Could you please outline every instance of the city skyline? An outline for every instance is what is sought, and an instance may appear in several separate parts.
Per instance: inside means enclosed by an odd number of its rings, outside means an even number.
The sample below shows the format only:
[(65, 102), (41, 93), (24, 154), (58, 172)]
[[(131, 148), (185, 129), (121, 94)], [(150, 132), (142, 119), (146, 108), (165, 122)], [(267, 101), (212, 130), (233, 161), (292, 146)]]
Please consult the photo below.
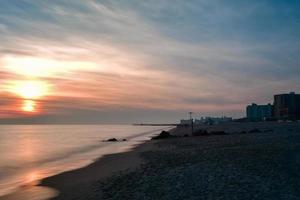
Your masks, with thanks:
[(226, 2), (216, 0), (208, 1), (149, 1), (145, 2), (137, 1), (48, 1), (11, 0), (2, 2), (0, 9), (0, 91), (0, 121), (35, 123), (101, 122), (107, 123), (160, 122), (173, 122), (186, 116), (188, 111), (192, 111), (200, 115), (245, 117), (245, 106), (253, 102), (260, 103), (272, 102), (272, 95), (293, 91), (300, 93), (300, 59), (298, 55), (300, 51), (300, 42), (298, 38), (300, 34), (300, 2), (292, 0), (286, 1), (242, 1), (233, 0)]

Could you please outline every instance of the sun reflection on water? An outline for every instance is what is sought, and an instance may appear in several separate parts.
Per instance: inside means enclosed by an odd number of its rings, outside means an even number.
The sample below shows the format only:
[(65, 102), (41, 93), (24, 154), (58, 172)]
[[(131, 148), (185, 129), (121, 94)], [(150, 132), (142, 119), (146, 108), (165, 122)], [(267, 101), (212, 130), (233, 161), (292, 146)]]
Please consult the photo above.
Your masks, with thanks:
[(25, 180), (26, 185), (34, 185), (38, 184), (38, 182), (41, 177), (37, 171), (33, 171), (26, 175)]
[(31, 100), (24, 100), (23, 102), (22, 109), (23, 111), (28, 112), (35, 112), (36, 110), (36, 105), (35, 101)]

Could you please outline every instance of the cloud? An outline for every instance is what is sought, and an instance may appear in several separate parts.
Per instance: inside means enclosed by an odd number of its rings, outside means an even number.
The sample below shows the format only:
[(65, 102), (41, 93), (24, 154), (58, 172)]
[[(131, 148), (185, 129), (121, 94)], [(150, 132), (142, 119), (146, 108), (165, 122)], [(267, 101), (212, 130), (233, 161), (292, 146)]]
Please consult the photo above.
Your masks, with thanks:
[[(228, 113), (242, 117), (245, 104), (255, 101), (267, 102), (272, 100), (272, 94), (292, 90), (299, 91), (300, 60), (297, 54), (300, 49), (298, 38), (300, 31), (299, 3), (295, 2), (290, 4), (283, 2), (239, 1), (233, 0), (225, 2), (217, 0), (207, 1), (202, 0), (182, 1), (159, 0), (141, 1), (100, 1), (92, 0), (83, 2), (78, 0), (70, 1), (17, 1), (14, 0), (3, 2), (0, 9), (0, 64), (1, 88), (5, 88), (6, 81), (13, 79), (24, 79), (23, 72), (35, 66), (44, 72), (46, 68), (51, 72), (44, 76), (36, 76), (52, 84), (56, 90), (44, 102), (45, 113), (62, 113), (77, 110), (75, 109), (99, 112), (104, 109), (145, 109), (141, 112), (155, 110), (181, 112), (188, 110), (204, 111), (208, 113)], [(30, 66), (23, 61), (30, 58)], [(74, 99), (74, 104), (69, 104), (70, 99)], [(12, 58), (10, 62), (6, 61), (8, 57)]]

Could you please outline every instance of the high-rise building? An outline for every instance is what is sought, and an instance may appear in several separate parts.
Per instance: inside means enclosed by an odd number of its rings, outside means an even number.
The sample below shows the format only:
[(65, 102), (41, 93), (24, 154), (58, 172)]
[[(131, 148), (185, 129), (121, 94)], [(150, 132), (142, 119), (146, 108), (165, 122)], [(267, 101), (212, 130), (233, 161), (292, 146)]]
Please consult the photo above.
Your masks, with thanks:
[(252, 105), (248, 105), (246, 109), (247, 115), (248, 120), (253, 121), (260, 121), (270, 119), (273, 117), (273, 106), (271, 104), (263, 105), (258, 105), (253, 103)]
[(292, 92), (288, 94), (282, 94), (274, 95), (274, 117), (278, 119), (300, 119), (300, 94), (296, 94), (293, 92)]

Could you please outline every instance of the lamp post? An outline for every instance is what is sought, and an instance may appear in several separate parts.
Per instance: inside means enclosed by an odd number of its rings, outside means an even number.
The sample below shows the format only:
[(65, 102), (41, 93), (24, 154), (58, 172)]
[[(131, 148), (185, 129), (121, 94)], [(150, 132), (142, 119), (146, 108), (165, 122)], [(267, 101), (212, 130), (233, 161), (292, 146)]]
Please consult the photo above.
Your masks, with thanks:
[(193, 124), (193, 120), (192, 116), (193, 112), (189, 112), (190, 119), (191, 125), (191, 130), (192, 136), (194, 131), (193, 128), (194, 130)]

